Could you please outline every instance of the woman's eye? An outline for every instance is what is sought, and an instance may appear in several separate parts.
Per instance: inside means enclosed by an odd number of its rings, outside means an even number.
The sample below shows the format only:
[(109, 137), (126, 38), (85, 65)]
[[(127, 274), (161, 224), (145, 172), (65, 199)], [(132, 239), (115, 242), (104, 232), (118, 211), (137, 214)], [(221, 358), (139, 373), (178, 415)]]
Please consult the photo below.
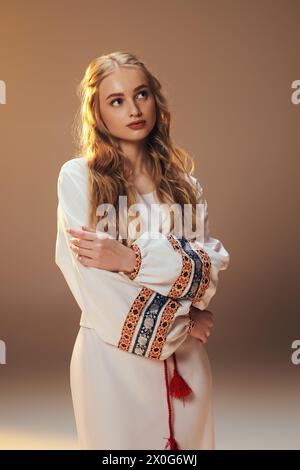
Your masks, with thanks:
[[(147, 90), (144, 90), (140, 91), (137, 95), (137, 96), (144, 93), (144, 98), (148, 96), (148, 94)], [(115, 107), (114, 104), (117, 101), (122, 101), (122, 99), (120, 98), (119, 98), (112, 100), (110, 103), (111, 105)]]
[(117, 101), (122, 101), (120, 100), (122, 99), (119, 98), (112, 100), (110, 103), (112, 106), (114, 102)]
[(147, 90), (143, 90), (138, 93), (139, 94), (144, 93), (145, 94), (145, 98), (148, 94)]

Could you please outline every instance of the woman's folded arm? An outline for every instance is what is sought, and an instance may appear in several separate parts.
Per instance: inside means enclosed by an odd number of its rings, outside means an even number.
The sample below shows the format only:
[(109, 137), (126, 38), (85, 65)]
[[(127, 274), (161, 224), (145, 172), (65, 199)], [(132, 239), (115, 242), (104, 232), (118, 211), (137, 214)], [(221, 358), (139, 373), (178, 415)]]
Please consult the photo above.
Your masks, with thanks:
[(85, 267), (78, 261), (69, 245), (70, 236), (66, 230), (67, 227), (80, 228), (87, 223), (87, 205), (85, 181), (75, 165), (65, 164), (60, 172), (58, 181), (57, 234), (55, 252), (55, 261), (62, 273), (78, 305), (102, 340), (126, 352), (135, 354), (155, 360), (163, 360), (172, 355), (185, 340), (189, 333), (190, 321), (190, 312), (191, 300), (177, 300), (164, 295), (146, 286), (139, 286), (127, 277), (119, 273), (91, 267)]
[(136, 256), (134, 270), (125, 275), (138, 284), (154, 289), (173, 299), (190, 300), (194, 306), (202, 310), (205, 309), (215, 292), (217, 287), (219, 271), (227, 269), (229, 262), (229, 255), (220, 240), (210, 236), (207, 202), (203, 195), (203, 190), (198, 181), (195, 180), (200, 193), (198, 203), (201, 208), (202, 220), (196, 236), (190, 240), (184, 237), (178, 237), (173, 234), (164, 235), (157, 232), (144, 232), (131, 246)]

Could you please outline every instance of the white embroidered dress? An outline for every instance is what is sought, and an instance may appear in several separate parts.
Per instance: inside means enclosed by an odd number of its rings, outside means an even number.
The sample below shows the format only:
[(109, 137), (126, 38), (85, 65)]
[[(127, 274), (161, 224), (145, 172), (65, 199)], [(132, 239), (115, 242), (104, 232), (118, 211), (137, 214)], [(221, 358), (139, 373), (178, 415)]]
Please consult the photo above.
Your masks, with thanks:
[[(69, 246), (71, 235), (66, 232), (67, 227), (81, 229), (81, 225), (88, 225), (87, 168), (85, 157), (78, 157), (65, 162), (60, 169), (58, 181), (57, 236), (56, 243), (55, 260), (81, 310), (80, 327), (74, 346), (70, 366), (70, 381), (75, 418), (80, 448), (89, 449), (132, 450), (136, 449), (155, 450), (164, 449), (170, 434), (170, 418), (174, 436), (180, 449), (215, 449), (215, 444), (211, 368), (204, 344), (188, 334), (189, 322), (189, 311), (191, 304), (202, 310), (206, 308), (216, 291), (219, 271), (227, 269), (230, 256), (220, 241), (211, 237), (209, 233), (207, 205), (205, 198), (204, 238), (192, 241), (167, 233), (156, 239), (150, 237), (145, 233), (134, 242), (133, 247), (136, 253), (136, 269), (131, 278), (126, 274), (82, 266)], [(173, 372), (173, 360), (175, 351), (179, 373), (193, 391), (184, 401), (173, 398), (168, 403), (166, 388)], [(151, 204), (157, 203), (156, 192), (138, 195), (139, 202), (150, 212)], [(201, 188), (196, 178), (190, 176), (191, 180)]]

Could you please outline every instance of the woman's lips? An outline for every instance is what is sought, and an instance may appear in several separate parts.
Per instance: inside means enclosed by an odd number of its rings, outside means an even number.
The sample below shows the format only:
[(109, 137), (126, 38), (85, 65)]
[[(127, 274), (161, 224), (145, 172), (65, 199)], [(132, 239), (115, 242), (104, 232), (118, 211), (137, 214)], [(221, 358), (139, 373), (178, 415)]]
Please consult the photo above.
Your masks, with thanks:
[(143, 122), (140, 122), (136, 124), (131, 124), (127, 126), (133, 129), (139, 129), (144, 127), (146, 123), (146, 121), (141, 121)]

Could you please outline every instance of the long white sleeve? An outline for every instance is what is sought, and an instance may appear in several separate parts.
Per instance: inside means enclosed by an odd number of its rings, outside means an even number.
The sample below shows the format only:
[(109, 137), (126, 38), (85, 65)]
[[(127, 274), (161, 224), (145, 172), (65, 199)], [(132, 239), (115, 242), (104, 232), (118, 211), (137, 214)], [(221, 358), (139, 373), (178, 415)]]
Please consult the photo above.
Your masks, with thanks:
[(210, 236), (207, 206), (207, 202), (203, 195), (203, 189), (195, 177), (191, 177), (191, 181), (198, 186), (200, 196), (197, 202), (201, 206), (203, 217), (195, 236), (190, 239), (184, 236), (180, 238), (170, 233), (166, 235), (148, 231), (142, 234), (131, 246), (137, 256), (134, 268), (131, 273), (125, 274), (139, 285), (146, 286), (174, 299), (191, 300), (193, 305), (201, 310), (205, 309), (216, 291), (219, 271), (227, 269), (229, 262), (229, 255), (220, 241)]
[(55, 262), (61, 271), (78, 305), (102, 340), (124, 351), (157, 360), (163, 360), (169, 357), (185, 340), (188, 335), (190, 300), (178, 300), (172, 299), (150, 288), (138, 285), (127, 277), (122, 274), (96, 268), (83, 266), (76, 258), (69, 245), (71, 235), (66, 232), (67, 227), (79, 229), (88, 223), (87, 219), (88, 209), (87, 186), (87, 176), (85, 163), (81, 157), (67, 161), (61, 168), (58, 178), (57, 236), (55, 251)]
[(216, 292), (218, 284), (220, 271), (225, 270), (228, 268), (230, 261), (230, 255), (220, 240), (213, 238), (210, 234), (208, 211), (208, 206), (203, 189), (198, 181), (197, 182), (201, 195), (198, 203), (204, 204), (204, 227), (203, 236), (200, 237), (191, 242), (191, 245), (198, 254), (202, 261), (202, 272), (201, 281), (192, 303), (193, 306), (202, 310), (206, 309), (209, 303)]

